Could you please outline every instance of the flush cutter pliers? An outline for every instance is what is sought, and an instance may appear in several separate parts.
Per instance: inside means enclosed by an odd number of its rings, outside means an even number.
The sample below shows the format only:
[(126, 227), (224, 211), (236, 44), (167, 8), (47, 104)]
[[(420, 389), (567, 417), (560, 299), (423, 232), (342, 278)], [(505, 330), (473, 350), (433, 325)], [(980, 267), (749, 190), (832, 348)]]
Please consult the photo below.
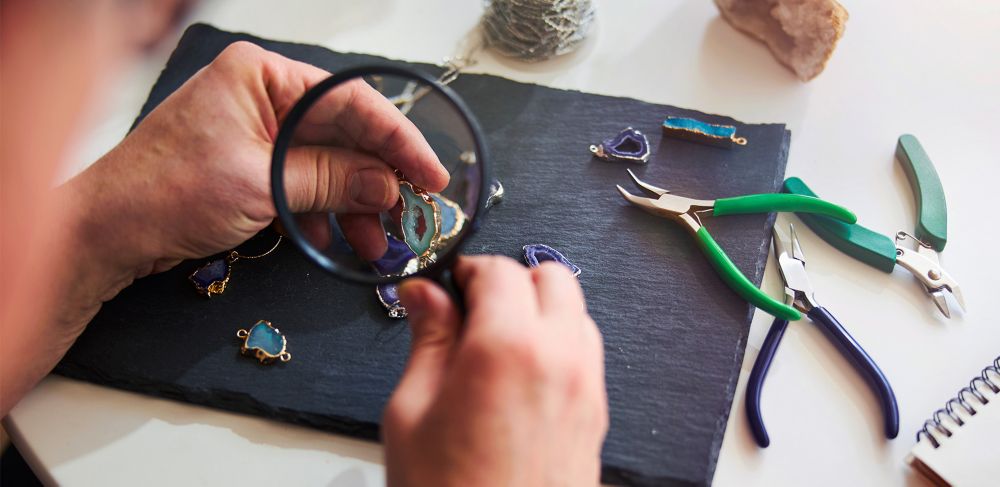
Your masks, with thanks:
[[(816, 301), (812, 287), (805, 270), (805, 258), (793, 228), (790, 224), (790, 241), (786, 244), (776, 231), (772, 230), (774, 251), (779, 269), (784, 282), (785, 302), (806, 313), (810, 320), (819, 327), (866, 381), (878, 398), (883, 414), (885, 436), (891, 439), (898, 435), (899, 425), (898, 408), (895, 396), (888, 380), (872, 359), (834, 316)], [(768, 332), (750, 374), (747, 386), (745, 405), (753, 436), (760, 447), (767, 447), (770, 443), (760, 411), (760, 399), (763, 382), (789, 322), (777, 317)]]
[(657, 198), (650, 198), (633, 195), (619, 185), (617, 189), (626, 200), (650, 213), (676, 221), (692, 232), (701, 250), (728, 286), (753, 305), (777, 317), (789, 320), (801, 320), (801, 313), (794, 308), (774, 299), (761, 291), (738, 269), (701, 223), (698, 214), (710, 212), (714, 216), (782, 211), (792, 211), (818, 214), (849, 223), (856, 222), (856, 217), (852, 212), (838, 205), (810, 196), (775, 193), (755, 194), (712, 200), (698, 200), (671, 194), (666, 190), (641, 181), (632, 171), (627, 170), (635, 184)]
[[(951, 315), (945, 292), (951, 293), (961, 309), (965, 310), (965, 303), (959, 284), (941, 266), (939, 256), (947, 241), (947, 209), (942, 185), (929, 158), (916, 138), (911, 135), (903, 135), (897, 141), (896, 158), (902, 166), (915, 193), (918, 217), (914, 236), (900, 230), (893, 239), (859, 225), (845, 223), (819, 215), (798, 214), (799, 218), (818, 235), (839, 250), (863, 262), (890, 274), (897, 264), (912, 273), (928, 293), (939, 310), (947, 317)], [(786, 180), (783, 187), (786, 193), (811, 196), (817, 196), (802, 180), (793, 177)], [(901, 244), (910, 237), (916, 241), (916, 248), (912, 249)]]

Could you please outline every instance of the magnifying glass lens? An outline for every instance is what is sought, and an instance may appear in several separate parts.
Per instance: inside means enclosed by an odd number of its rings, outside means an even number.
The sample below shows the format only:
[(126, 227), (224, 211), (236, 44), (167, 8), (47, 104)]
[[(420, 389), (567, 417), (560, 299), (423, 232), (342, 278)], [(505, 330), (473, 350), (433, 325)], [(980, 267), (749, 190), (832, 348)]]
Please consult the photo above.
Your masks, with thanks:
[(275, 201), (284, 233), (316, 263), (342, 277), (359, 282), (391, 282), (421, 271), (428, 272), (450, 261), (478, 213), (484, 181), (483, 164), (474, 124), (452, 94), (428, 79), (403, 72), (367, 70), (354, 76), (323, 82), (301, 100), (282, 129), (286, 144), (276, 144), (274, 177), (280, 175), (282, 191), (275, 191)]

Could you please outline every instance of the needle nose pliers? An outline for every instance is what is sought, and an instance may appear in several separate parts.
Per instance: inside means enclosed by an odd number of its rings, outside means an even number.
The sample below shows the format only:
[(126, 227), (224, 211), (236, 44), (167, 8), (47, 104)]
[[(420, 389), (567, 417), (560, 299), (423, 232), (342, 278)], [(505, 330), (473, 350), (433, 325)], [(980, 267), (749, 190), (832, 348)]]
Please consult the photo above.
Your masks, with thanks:
[[(774, 251), (780, 272), (785, 284), (785, 301), (806, 313), (810, 320), (819, 327), (866, 381), (878, 398), (883, 415), (885, 436), (891, 439), (898, 435), (899, 425), (898, 408), (894, 392), (885, 376), (873, 360), (835, 317), (825, 308), (817, 303), (811, 284), (805, 270), (805, 258), (793, 228), (790, 224), (790, 241), (787, 245), (772, 228)], [(747, 386), (745, 405), (753, 436), (760, 447), (768, 447), (770, 440), (763, 423), (760, 407), (761, 391), (765, 377), (789, 322), (781, 318), (775, 318), (768, 332), (750, 374)]]
[(838, 205), (810, 196), (777, 193), (755, 194), (710, 200), (699, 200), (671, 194), (668, 190), (643, 182), (629, 168), (628, 172), (635, 184), (656, 198), (641, 197), (632, 194), (618, 184), (617, 189), (627, 201), (652, 214), (674, 220), (689, 230), (694, 236), (700, 248), (718, 273), (731, 289), (759, 309), (786, 320), (799, 320), (802, 316), (795, 308), (772, 298), (758, 289), (735, 265), (701, 223), (699, 213), (710, 213), (715, 216), (782, 211), (787, 212), (791, 211), (823, 215), (837, 221), (849, 223), (857, 222), (854, 213)]
[[(902, 135), (897, 141), (896, 158), (904, 169), (916, 197), (917, 209), (917, 224), (914, 236), (900, 230), (893, 239), (859, 225), (840, 222), (820, 215), (798, 214), (799, 218), (820, 237), (844, 253), (885, 272), (891, 273), (897, 264), (909, 271), (920, 283), (944, 316), (950, 318), (951, 314), (946, 294), (952, 294), (960, 309), (965, 310), (964, 298), (958, 283), (940, 264), (939, 254), (944, 248), (947, 241), (947, 209), (943, 187), (929, 158), (917, 139), (911, 135)], [(787, 193), (810, 196), (817, 196), (802, 180), (794, 177), (786, 180), (782, 189)], [(900, 244), (909, 237), (917, 242), (915, 250)]]

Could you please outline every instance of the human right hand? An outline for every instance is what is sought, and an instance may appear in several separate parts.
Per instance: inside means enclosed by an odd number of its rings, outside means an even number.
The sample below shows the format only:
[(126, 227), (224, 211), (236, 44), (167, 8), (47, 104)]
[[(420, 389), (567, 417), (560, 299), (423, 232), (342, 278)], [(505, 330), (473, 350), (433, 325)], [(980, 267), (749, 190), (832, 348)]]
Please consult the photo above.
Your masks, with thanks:
[(385, 411), (383, 426), (388, 484), (392, 486), (417, 486), (598, 485), (600, 474), (600, 450), (608, 425), (602, 341), (598, 328), (587, 313), (580, 285), (567, 269), (551, 262), (529, 270), (505, 257), (461, 257), (453, 272), (465, 298), (468, 313), (463, 318), (445, 290), (428, 280), (411, 278), (400, 286), (401, 299), (407, 309), (412, 330), (412, 350), (406, 370)]

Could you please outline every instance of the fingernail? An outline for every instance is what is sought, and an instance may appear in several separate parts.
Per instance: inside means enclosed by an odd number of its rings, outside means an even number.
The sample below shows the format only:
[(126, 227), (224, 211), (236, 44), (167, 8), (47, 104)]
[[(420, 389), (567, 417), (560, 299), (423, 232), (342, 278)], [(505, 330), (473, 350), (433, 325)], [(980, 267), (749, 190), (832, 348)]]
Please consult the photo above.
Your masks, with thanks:
[(352, 176), (350, 184), (350, 197), (352, 201), (360, 205), (382, 209), (386, 207), (389, 197), (389, 185), (387, 176), (388, 171), (376, 168), (368, 168), (355, 172)]

